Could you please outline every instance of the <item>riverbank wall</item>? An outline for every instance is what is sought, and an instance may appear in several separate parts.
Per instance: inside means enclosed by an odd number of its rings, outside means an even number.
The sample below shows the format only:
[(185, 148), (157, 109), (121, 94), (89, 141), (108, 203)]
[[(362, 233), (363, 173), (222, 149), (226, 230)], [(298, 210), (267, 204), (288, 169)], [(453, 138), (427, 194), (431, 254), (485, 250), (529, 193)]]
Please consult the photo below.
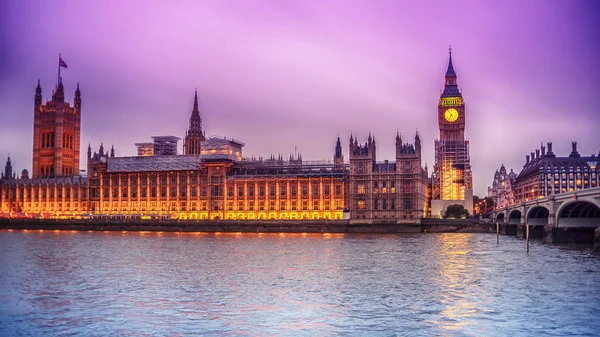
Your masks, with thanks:
[(282, 233), (371, 233), (375, 234), (388, 233), (489, 233), (493, 232), (492, 225), (488, 223), (481, 223), (476, 220), (455, 220), (421, 219), (420, 223), (403, 223), (389, 222), (367, 223), (352, 223), (348, 220), (331, 220), (313, 221), (291, 220), (275, 221), (245, 220), (142, 220), (124, 220), (44, 219), (0, 219), (0, 229), (33, 230), (123, 231), (200, 232), (237, 232)]

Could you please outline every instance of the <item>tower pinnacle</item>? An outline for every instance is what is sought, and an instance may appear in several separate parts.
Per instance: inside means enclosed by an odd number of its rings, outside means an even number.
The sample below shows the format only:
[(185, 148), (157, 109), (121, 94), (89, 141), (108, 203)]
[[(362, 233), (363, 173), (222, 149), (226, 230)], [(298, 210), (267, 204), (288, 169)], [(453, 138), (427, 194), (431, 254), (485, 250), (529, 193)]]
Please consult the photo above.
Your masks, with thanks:
[(446, 74), (445, 76), (448, 77), (456, 77), (456, 75), (455, 71), (453, 67), (452, 60), (452, 48), (450, 45), (449, 50), (449, 62)]
[(189, 123), (188, 129), (186, 133), (184, 144), (184, 154), (200, 154), (201, 142), (205, 140), (205, 136), (202, 130), (202, 122), (199, 110), (198, 103), (198, 99), (197, 88), (195, 91), (193, 108)]

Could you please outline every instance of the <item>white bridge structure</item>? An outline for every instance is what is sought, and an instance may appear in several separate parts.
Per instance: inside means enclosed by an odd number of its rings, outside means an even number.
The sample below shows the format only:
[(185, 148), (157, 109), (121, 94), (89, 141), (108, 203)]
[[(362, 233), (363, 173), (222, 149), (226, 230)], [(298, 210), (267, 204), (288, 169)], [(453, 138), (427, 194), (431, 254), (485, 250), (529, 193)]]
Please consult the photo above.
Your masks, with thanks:
[(507, 206), (502, 208), (497, 208), (493, 213), (493, 221), (501, 224), (530, 225), (537, 225), (553, 227), (580, 227), (595, 228), (600, 226), (600, 187), (596, 187), (587, 189), (553, 195)]

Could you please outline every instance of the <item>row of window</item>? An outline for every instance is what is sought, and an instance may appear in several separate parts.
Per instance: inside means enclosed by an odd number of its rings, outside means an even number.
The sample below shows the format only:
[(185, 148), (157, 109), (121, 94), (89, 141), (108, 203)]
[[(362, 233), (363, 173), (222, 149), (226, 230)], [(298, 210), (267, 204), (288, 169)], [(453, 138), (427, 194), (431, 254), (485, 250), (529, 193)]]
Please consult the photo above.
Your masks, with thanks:
[[(373, 199), (373, 210), (396, 210), (396, 198), (391, 198), (388, 203), (388, 199)], [(356, 202), (356, 209), (361, 210), (366, 210), (366, 201), (363, 199), (358, 199)], [(404, 199), (402, 202), (404, 210), (411, 210), (413, 205), (412, 200), (410, 199)]]
[(287, 202), (283, 201), (278, 203), (274, 201), (267, 202), (263, 201), (258, 202), (254, 201), (250, 201), (228, 202), (226, 206), (218, 202), (211, 203), (206, 201), (200, 202), (190, 202), (189, 204), (185, 202), (143, 202), (139, 203), (133, 202), (130, 203), (106, 202), (101, 203), (100, 210), (125, 211), (129, 212), (144, 211), (208, 211), (210, 206), (210, 211), (220, 211), (224, 210), (231, 211), (317, 211), (338, 210), (343, 207), (343, 201), (336, 202), (324, 201), (322, 206), (318, 201), (309, 202), (305, 201), (300, 202), (296, 201)]

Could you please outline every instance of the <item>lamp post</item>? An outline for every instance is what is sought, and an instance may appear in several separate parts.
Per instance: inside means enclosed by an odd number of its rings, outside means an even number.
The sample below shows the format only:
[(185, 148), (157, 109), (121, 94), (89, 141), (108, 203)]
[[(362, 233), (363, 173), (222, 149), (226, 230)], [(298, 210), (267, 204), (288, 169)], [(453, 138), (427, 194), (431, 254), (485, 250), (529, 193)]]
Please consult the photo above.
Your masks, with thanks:
[(484, 210), (483, 215), (485, 218), (485, 214), (487, 213), (487, 200), (483, 199), (484, 206)]

